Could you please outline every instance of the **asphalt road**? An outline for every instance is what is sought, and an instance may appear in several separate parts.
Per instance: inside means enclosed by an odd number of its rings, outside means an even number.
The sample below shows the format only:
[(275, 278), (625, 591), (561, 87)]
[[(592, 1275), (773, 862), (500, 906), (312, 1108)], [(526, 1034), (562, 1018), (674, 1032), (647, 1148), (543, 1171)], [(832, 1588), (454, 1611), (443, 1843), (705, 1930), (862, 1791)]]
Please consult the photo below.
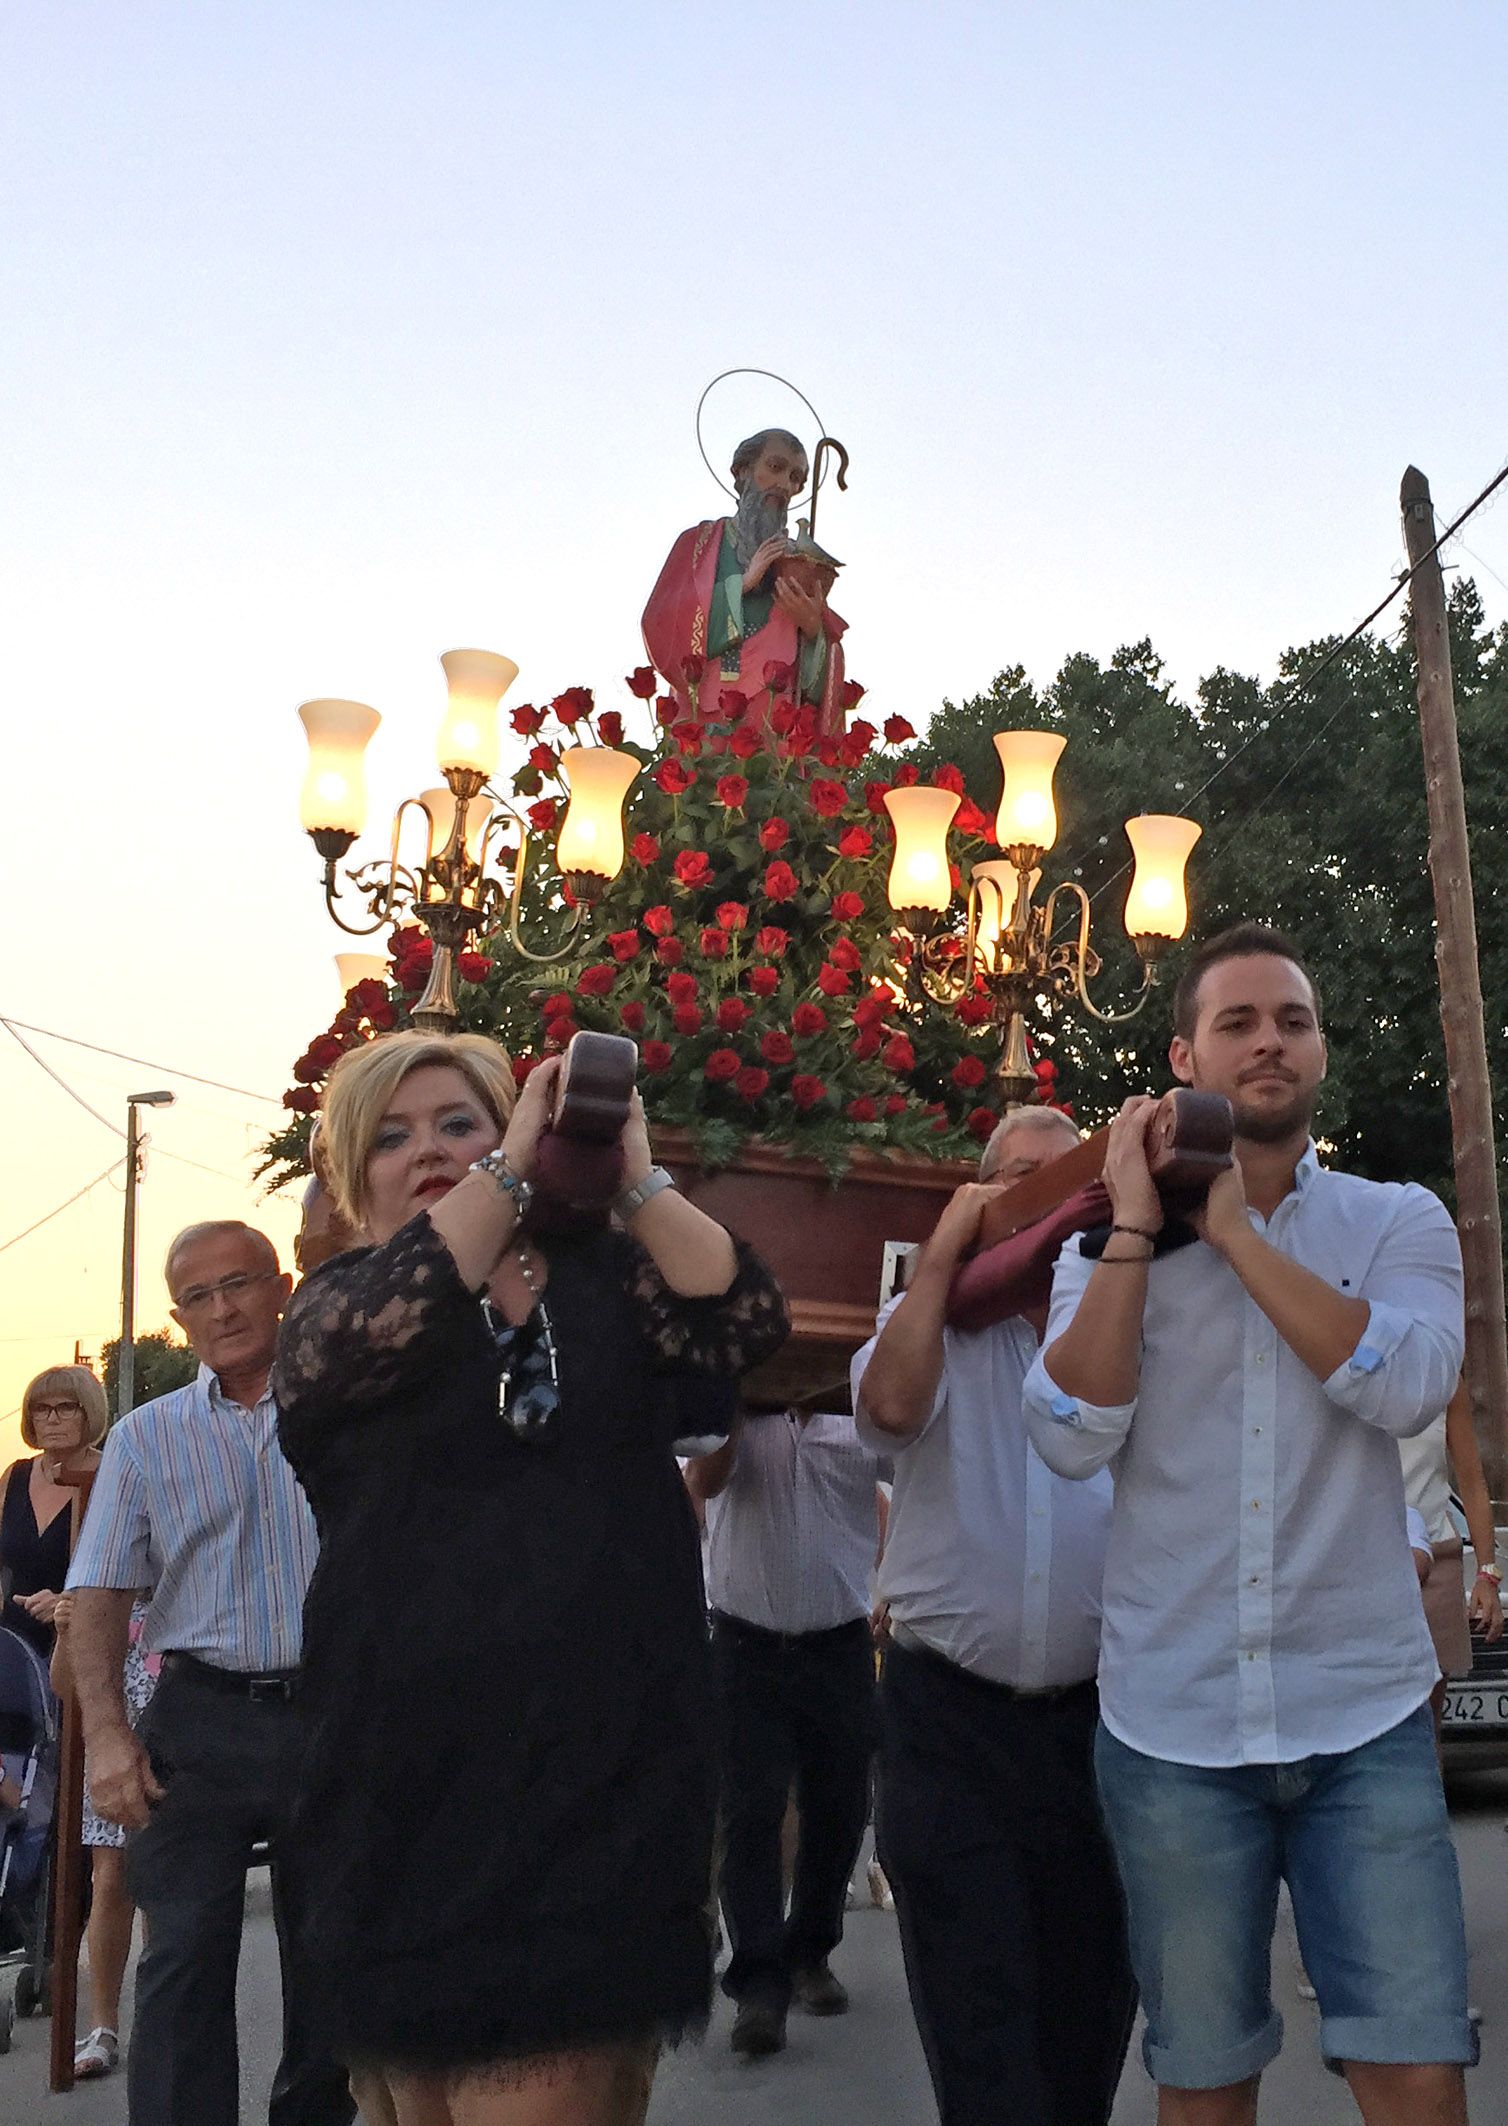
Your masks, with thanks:
[[(866, 1907), (850, 1914), (845, 1941), (833, 1962), (853, 1995), (848, 2016), (820, 2021), (793, 2014), (785, 2053), (751, 2066), (735, 2060), (728, 2048), (728, 2009), (720, 2004), (705, 2045), (671, 2056), (661, 2068), (648, 2126), (935, 2126), (935, 2109), (908, 2005), (893, 1917)], [(1473, 2126), (1508, 2126), (1508, 1840), (1508, 1772), (1458, 1783), (1452, 1798), (1466, 1893), (1473, 1998), (1486, 2012), (1483, 2065), (1469, 2078)], [(1288, 2026), (1283, 2054), (1265, 2079), (1262, 2109), (1263, 2126), (1342, 2126), (1357, 2117), (1344, 2086), (1324, 2071), (1318, 2058), (1317, 2015), (1295, 1992), (1296, 1953), (1286, 1909), (1274, 1958), (1275, 1994)], [(125, 2126), (123, 2076), (55, 2097), (46, 2091), (47, 2026), (33, 2021), (18, 2026), (13, 2053), (0, 2061), (0, 2121), (9, 2126)], [(279, 2018), (276, 1956), (264, 1880), (252, 1878), (241, 1975), (243, 2120), (261, 2121), (277, 2048)], [(1133, 2048), (1115, 2108), (1113, 2126), (1152, 2126), (1154, 2095)]]

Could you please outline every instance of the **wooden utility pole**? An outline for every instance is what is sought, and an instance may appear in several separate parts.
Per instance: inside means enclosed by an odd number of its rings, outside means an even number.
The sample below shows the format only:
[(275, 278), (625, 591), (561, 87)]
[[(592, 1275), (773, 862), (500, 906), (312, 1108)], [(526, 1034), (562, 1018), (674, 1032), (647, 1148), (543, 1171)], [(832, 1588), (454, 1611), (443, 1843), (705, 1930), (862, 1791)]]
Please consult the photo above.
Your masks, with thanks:
[(1429, 860), (1437, 922), (1436, 951), (1466, 1295), (1466, 1374), (1485, 1471), (1494, 1501), (1508, 1499), (1508, 1345), (1491, 1082), (1486, 1049), (1468, 839), (1453, 695), (1446, 606), (1429, 483), (1412, 465), (1403, 476), (1400, 499), (1411, 575), (1411, 606), (1429, 821)]
[[(79, 1952), (86, 1892), (82, 1823), (85, 1777), (83, 1735), (77, 1695), (71, 1681), (64, 1694), (55, 1825), (51, 1908), (52, 1936), (51, 1981), (50, 2086), (53, 2093), (65, 2093), (74, 2087)], [(75, 1489), (70, 1506), (70, 1557), (77, 1544), (96, 1470), (62, 1471), (58, 1481)]]

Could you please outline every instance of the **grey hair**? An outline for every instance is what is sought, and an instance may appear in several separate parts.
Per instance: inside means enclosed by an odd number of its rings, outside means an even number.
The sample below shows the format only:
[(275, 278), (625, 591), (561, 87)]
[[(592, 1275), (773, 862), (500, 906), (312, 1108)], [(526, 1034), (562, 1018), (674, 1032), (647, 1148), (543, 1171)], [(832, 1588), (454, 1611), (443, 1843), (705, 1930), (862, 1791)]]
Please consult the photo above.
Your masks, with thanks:
[(772, 441), (784, 443), (810, 464), (810, 460), (805, 446), (797, 436), (782, 428), (772, 427), (757, 432), (740, 442), (733, 453), (730, 470), (736, 489), (742, 474), (747, 473), (757, 461), (765, 448)]
[(1060, 1126), (1079, 1140), (1080, 1133), (1072, 1118), (1055, 1107), (1024, 1103), (1010, 1106), (990, 1136), (980, 1156), (979, 1171), (981, 1180), (1000, 1163), (1000, 1148), (1009, 1134), (1019, 1128), (1041, 1129), (1045, 1127)]
[(164, 1281), (173, 1293), (173, 1271), (177, 1259), (186, 1248), (213, 1237), (237, 1235), (251, 1242), (256, 1253), (263, 1259), (265, 1268), (277, 1274), (281, 1269), (276, 1247), (268, 1236), (241, 1220), (224, 1219), (195, 1223), (181, 1230), (170, 1243), (164, 1263)]

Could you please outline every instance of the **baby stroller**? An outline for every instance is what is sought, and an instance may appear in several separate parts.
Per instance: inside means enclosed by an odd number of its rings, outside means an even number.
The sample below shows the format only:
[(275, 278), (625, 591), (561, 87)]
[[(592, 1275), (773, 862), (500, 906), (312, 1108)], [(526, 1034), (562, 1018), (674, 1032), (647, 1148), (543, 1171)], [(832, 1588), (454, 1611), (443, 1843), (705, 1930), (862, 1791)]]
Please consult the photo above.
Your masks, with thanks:
[(57, 1789), (59, 1746), (59, 1711), (45, 1665), (36, 1651), (16, 1633), (0, 1628), (0, 1776), (4, 1782), (0, 1808), (0, 2055), (10, 2051), (15, 2018), (46, 2007), (50, 1993), (49, 1920), (52, 1835)]

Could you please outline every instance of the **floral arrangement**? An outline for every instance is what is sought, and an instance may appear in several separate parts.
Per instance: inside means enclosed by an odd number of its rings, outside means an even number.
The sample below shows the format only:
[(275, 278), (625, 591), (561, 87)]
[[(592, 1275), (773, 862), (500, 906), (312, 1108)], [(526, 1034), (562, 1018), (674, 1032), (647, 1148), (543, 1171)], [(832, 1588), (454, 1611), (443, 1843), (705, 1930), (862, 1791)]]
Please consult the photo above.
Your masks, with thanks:
[[(529, 833), (517, 897), (523, 938), (541, 952), (559, 935), (572, 895), (553, 867), (553, 841), (567, 798), (559, 760), (566, 745), (620, 745), (645, 763), (628, 799), (626, 864), (582, 921), (575, 950), (543, 967), (508, 944), (457, 956), (462, 1026), (496, 1036), (510, 1051), (519, 1080), (581, 1028), (627, 1033), (641, 1046), (641, 1085), (650, 1122), (688, 1128), (706, 1165), (725, 1164), (750, 1137), (780, 1141), (840, 1172), (857, 1144), (951, 1158), (973, 1153), (999, 1120), (985, 1093), (999, 1050), (987, 995), (967, 994), (951, 1012), (922, 1003), (908, 988), (907, 941), (897, 936), (884, 885), (891, 834), (884, 793), (920, 781), (919, 769), (896, 753), (917, 735), (899, 715), (879, 729), (855, 715), (864, 690), (847, 685), (843, 736), (817, 736), (814, 711), (790, 698), (791, 672), (771, 664), (758, 717), (742, 694), (725, 690), (692, 721), (645, 666), (625, 682), (653, 726), (648, 744), (627, 736), (623, 711), (597, 709), (591, 691), (572, 687), (546, 707), (518, 706), (510, 721), (530, 748), (512, 786)], [(266, 1145), (263, 1169), (280, 1181), (303, 1169), (307, 1130), (326, 1074), (346, 1048), (404, 1023), (430, 972), (431, 942), (416, 924), (392, 932), (390, 982), (361, 982), (295, 1065), (288, 1126)], [(960, 770), (944, 764), (930, 780), (961, 795), (952, 833), (964, 856), (993, 846), (990, 821), (965, 792)], [(1038, 1062), (1039, 1098), (1053, 1099), (1054, 1064)]]

